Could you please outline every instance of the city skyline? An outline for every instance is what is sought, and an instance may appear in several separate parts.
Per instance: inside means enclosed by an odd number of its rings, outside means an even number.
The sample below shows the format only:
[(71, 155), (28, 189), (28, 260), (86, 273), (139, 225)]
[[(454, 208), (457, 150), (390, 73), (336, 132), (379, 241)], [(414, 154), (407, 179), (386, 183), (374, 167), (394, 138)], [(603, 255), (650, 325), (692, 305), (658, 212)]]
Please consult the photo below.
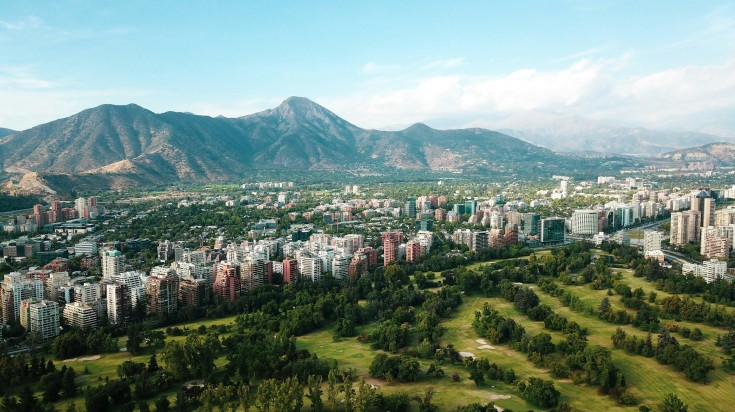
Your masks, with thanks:
[(24, 129), (106, 103), (119, 104), (136, 103), (157, 112), (172, 110), (208, 115), (241, 116), (270, 108), (292, 94), (309, 97), (362, 128), (398, 129), (420, 120), (438, 128), (495, 127), (538, 123), (548, 116), (581, 117), (617, 124), (662, 129), (701, 131), (735, 138), (735, 122), (730, 115), (735, 107), (735, 10), (729, 2), (691, 3), (648, 2), (644, 4), (566, 1), (541, 4), (528, 2), (509, 4), (463, 2), (458, 4), (386, 3), (347, 5), (284, 3), (255, 3), (214, 6), (193, 4), (183, 7), (139, 2), (99, 5), (90, 2), (21, 4), (7, 3), (0, 21), (0, 47), (7, 51), (0, 62), (0, 127)]

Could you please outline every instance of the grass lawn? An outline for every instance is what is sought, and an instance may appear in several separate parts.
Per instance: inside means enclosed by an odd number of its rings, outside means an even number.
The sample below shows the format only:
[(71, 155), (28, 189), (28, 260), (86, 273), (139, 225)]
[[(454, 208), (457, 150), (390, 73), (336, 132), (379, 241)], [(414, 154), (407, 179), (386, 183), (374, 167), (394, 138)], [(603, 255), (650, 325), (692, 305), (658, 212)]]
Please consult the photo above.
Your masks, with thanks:
[[(150, 358), (150, 354), (134, 356), (127, 352), (101, 354), (99, 359), (89, 360), (79, 360), (66, 362), (54, 359), (55, 364), (59, 369), (63, 365), (74, 368), (77, 373), (77, 382), (80, 392), (75, 398), (63, 400), (55, 404), (56, 409), (64, 411), (70, 403), (75, 403), (78, 409), (84, 409), (84, 391), (89, 386), (93, 387), (103, 383), (107, 379), (118, 379), (117, 372), (117, 366), (128, 360), (147, 364)], [(194, 322), (174, 325), (183, 329), (185, 327), (190, 330), (195, 330), (203, 325), (208, 328), (214, 325), (225, 325), (234, 324), (236, 315), (223, 318), (213, 319), (206, 319)], [(161, 396), (167, 396), (173, 404), (178, 387), (175, 387), (157, 395), (149, 400), (152, 410), (156, 410), (152, 403)], [(215, 363), (218, 368), (225, 366), (226, 362), (225, 357), (219, 357)], [(119, 348), (125, 348), (127, 337), (121, 337), (119, 341)], [(166, 340), (184, 340), (187, 336), (177, 336), (175, 337), (167, 337)], [(156, 329), (164, 332), (166, 327)], [(35, 394), (40, 398), (40, 391)], [(84, 373), (86, 368), (89, 373)]]
[(523, 256), (515, 258), (500, 259), (496, 259), (487, 261), (474, 263), (466, 266), (468, 269), (477, 270), (481, 269), (481, 267), (485, 265), (503, 261), (510, 260), (514, 260), (523, 259), (528, 260), (532, 256), (542, 256), (551, 254), (551, 250), (540, 250), (542, 251), (537, 251), (528, 256)]
[[(338, 360), (340, 368), (353, 368), (370, 383), (378, 386), (381, 392), (388, 393), (406, 392), (409, 396), (422, 395), (426, 387), (433, 387), (436, 391), (432, 402), (440, 406), (440, 410), (453, 410), (460, 406), (474, 402), (487, 403), (491, 401), (502, 407), (518, 410), (529, 410), (535, 408), (518, 397), (517, 391), (511, 386), (500, 383), (488, 384), (478, 387), (468, 378), (469, 373), (462, 366), (442, 365), (446, 375), (440, 379), (423, 379), (419, 382), (409, 383), (389, 383), (381, 379), (374, 379), (369, 377), (369, 367), (375, 355), (381, 351), (372, 349), (369, 344), (360, 343), (354, 338), (346, 338), (334, 343), (331, 329), (324, 329), (297, 338), (297, 346), (301, 349), (305, 349), (318, 354), (321, 358)], [(460, 382), (453, 382), (450, 377), (456, 371), (461, 377)], [(422, 370), (426, 370), (431, 363), (426, 360), (420, 360)]]

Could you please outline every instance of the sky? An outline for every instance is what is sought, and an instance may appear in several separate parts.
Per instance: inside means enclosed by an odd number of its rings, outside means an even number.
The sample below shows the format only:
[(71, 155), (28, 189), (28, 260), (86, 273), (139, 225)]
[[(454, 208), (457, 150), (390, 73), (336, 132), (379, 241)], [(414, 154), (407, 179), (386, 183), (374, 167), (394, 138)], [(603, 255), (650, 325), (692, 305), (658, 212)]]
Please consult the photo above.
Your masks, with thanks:
[(693, 130), (735, 138), (735, 1), (459, 1), (255, 1), (41, 1), (29, 2), (0, 0), (0, 127), (21, 130), (106, 103), (119, 104), (136, 103), (155, 112), (178, 111), (235, 117), (271, 108), (290, 96), (306, 96), (360, 127), (396, 129), (421, 121), (441, 128), (508, 125), (521, 128), (543, 118), (584, 118), (611, 124), (667, 130)]

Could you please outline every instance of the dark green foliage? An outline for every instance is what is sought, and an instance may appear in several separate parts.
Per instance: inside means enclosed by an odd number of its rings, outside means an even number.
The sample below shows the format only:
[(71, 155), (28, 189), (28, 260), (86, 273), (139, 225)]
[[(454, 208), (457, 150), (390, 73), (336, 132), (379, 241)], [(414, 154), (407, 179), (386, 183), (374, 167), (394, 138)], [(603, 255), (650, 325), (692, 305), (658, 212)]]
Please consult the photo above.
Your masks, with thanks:
[(519, 385), (523, 398), (535, 405), (545, 408), (549, 408), (557, 405), (561, 394), (554, 386), (553, 381), (531, 377), (526, 384), (525, 382)]
[(59, 359), (64, 359), (81, 356), (87, 354), (94, 354), (112, 352), (118, 351), (118, 339), (113, 337), (110, 333), (106, 333), (103, 329), (82, 330), (74, 329), (55, 338), (51, 348), (52, 353)]
[(675, 394), (669, 393), (658, 406), (658, 410), (661, 412), (688, 412), (688, 406)]
[(373, 359), (370, 368), (370, 376), (378, 378), (384, 378), (389, 380), (395, 380), (399, 382), (412, 382), (418, 379), (420, 372), (420, 366), (417, 360), (409, 356), (390, 356), (380, 353)]

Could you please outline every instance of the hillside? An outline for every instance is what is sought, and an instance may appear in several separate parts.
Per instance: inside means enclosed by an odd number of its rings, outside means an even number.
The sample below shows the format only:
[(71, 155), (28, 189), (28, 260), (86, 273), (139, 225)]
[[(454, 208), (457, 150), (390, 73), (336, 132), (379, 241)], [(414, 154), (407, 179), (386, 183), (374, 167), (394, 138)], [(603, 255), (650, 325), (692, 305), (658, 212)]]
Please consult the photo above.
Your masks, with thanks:
[[(249, 171), (285, 169), (349, 171), (358, 169), (385, 174), (394, 171), (426, 170), (476, 173), (490, 172), (511, 174), (543, 173), (552, 174), (559, 170), (599, 169), (602, 161), (564, 156), (504, 134), (484, 129), (437, 130), (419, 123), (400, 131), (385, 131), (361, 129), (307, 98), (291, 97), (276, 108), (238, 118), (211, 117), (175, 112), (157, 114), (134, 104), (124, 106), (104, 105), (83, 111), (75, 115), (0, 138), (0, 157), (5, 172), (11, 174), (37, 173), (53, 188), (84, 187), (88, 184), (116, 188), (140, 185), (163, 185), (179, 182), (206, 182), (239, 179)], [(604, 161), (611, 164), (625, 159), (608, 159)]]
[(16, 133), (16, 131), (9, 129), (0, 127), (0, 138), (4, 137), (11, 134)]
[(723, 142), (718, 142), (696, 147), (674, 151), (660, 155), (659, 158), (689, 163), (694, 162), (702, 162), (725, 166), (731, 166), (735, 165), (735, 144)]
[(483, 121), (479, 120), (473, 122), (521, 139), (533, 144), (542, 146), (558, 152), (597, 152), (614, 153), (620, 155), (653, 156), (672, 151), (727, 140), (722, 137), (709, 134), (687, 131), (666, 131), (637, 127), (629, 127), (590, 119), (578, 116), (567, 116), (551, 113), (529, 111), (517, 113), (504, 119)]

